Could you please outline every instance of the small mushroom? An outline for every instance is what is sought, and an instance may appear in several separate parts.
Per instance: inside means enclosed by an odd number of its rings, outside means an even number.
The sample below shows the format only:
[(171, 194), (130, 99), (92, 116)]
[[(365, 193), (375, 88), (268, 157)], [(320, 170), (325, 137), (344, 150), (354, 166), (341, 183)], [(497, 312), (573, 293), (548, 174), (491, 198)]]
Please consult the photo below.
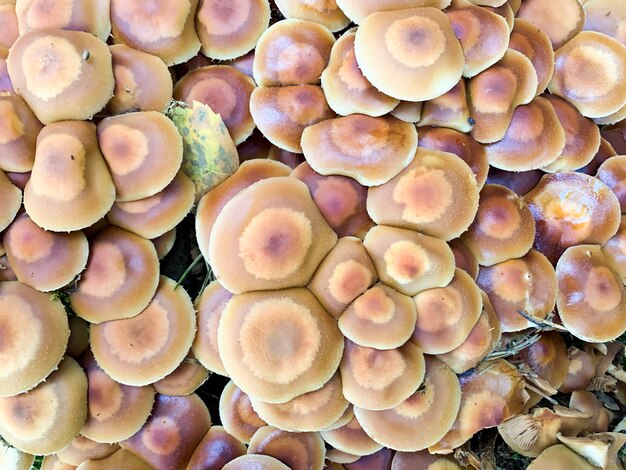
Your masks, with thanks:
[(621, 212), (626, 214), (626, 155), (617, 156), (607, 159), (598, 169), (596, 177), (606, 184), (616, 195), (620, 204)]
[(394, 453), (391, 449), (383, 447), (383, 448), (371, 454), (362, 456), (353, 462), (346, 464), (344, 468), (347, 470), (389, 470), (391, 465)]
[(588, 0), (582, 4), (585, 12), (585, 23), (583, 29), (602, 33), (619, 41), (626, 47), (626, 37), (624, 29), (626, 22), (626, 5), (608, 0)]
[(372, 439), (366, 434), (354, 415), (351, 420), (346, 424), (339, 428), (320, 432), (320, 434), (326, 443), (337, 449), (347, 453), (360, 456), (372, 454), (380, 450), (383, 446)]
[[(579, 172), (591, 175), (595, 175), (600, 165), (609, 158), (618, 155), (611, 142), (603, 136), (607, 136), (606, 131), (603, 129), (601, 133), (600, 147), (589, 164), (578, 170)], [(625, 143), (626, 139), (624, 139)]]
[(455, 267), (461, 269), (470, 275), (475, 280), (477, 279), (479, 272), (479, 266), (478, 262), (472, 253), (463, 243), (460, 238), (456, 238), (456, 239), (449, 241), (448, 244), (453, 253), (455, 261)]
[(540, 339), (511, 358), (511, 363), (518, 365), (522, 372), (527, 375), (527, 380), (531, 383), (537, 383), (537, 379), (539, 379), (538, 385), (544, 385), (541, 381), (547, 382), (547, 387), (542, 387), (544, 391), (548, 392), (547, 388), (552, 388), (547, 395), (555, 394), (557, 389), (561, 387), (568, 373), (569, 363), (565, 342), (561, 334), (555, 331), (549, 331), (542, 334)]
[(249, 454), (247, 455), (241, 456), (231, 461), (224, 466), (222, 470), (248, 470), (252, 469), (259, 470), (290, 470), (290, 468), (279, 460), (269, 456), (263, 455)]
[(268, 423), (261, 419), (251, 405), (250, 397), (238, 387), (237, 387), (233, 381), (229, 381), (224, 388), (221, 394), (219, 402), (219, 414), (221, 422), (227, 432), (243, 443), (248, 444), (251, 438), (259, 428), (267, 425)]
[(4, 202), (0, 208), (0, 232), (4, 230), (13, 222), (21, 207), (22, 203), (22, 193), (20, 189), (11, 182), (4, 172), (0, 168), (0, 199)]
[(155, 247), (157, 254), (158, 259), (161, 260), (165, 258), (173, 248), (176, 240), (176, 226), (174, 228), (155, 238), (151, 240)]
[(13, 93), (12, 86), (8, 93), (0, 95), (0, 169), (9, 172), (31, 172), (34, 163), (36, 142), (37, 137), (43, 126), (26, 103), (23, 98)]
[(326, 451), (323, 440), (318, 433), (308, 432), (303, 432), (295, 433), (276, 428), (272, 426), (265, 426), (258, 429), (252, 437), (248, 447), (248, 454), (259, 454), (271, 456), (293, 469), (300, 469), (321, 470), (324, 464), (324, 458)]
[(131, 452), (124, 449), (120, 449), (107, 458), (96, 460), (88, 460), (80, 464), (76, 469), (85, 470), (108, 470), (114, 468), (128, 470), (152, 470), (153, 468)]
[(439, 126), (456, 130), (465, 133), (471, 131), (472, 127), (473, 118), (470, 117), (470, 111), (465, 80), (462, 78), (458, 83), (447, 92), (437, 97), (423, 103), (420, 119), (420, 126)]
[(174, 371), (154, 383), (154, 387), (157, 393), (170, 396), (185, 396), (193, 393), (209, 378), (209, 371), (202, 365), (196, 359), (192, 354), (188, 354)]
[(588, 386), (595, 375), (596, 366), (594, 357), (590, 354), (573, 346), (568, 349), (568, 356), (569, 362), (568, 369), (568, 373), (559, 390), (561, 393), (569, 393), (580, 390), (585, 390)]
[(342, 30), (350, 23), (350, 19), (346, 16), (338, 6), (335, 0), (276, 0), (274, 3), (285, 18), (296, 18), (311, 21), (322, 24), (332, 32), (337, 32)]
[(585, 13), (582, 4), (577, 0), (560, 0), (557, 2), (547, 3), (540, 0), (529, 0), (523, 2), (516, 16), (528, 21), (538, 29), (546, 33), (550, 39), (553, 49), (557, 50), (571, 39), (582, 30), (585, 20)]
[(576, 409), (582, 412), (592, 415), (583, 431), (599, 433), (606, 432), (613, 417), (613, 413), (603, 406), (602, 402), (592, 393), (586, 390), (578, 390), (571, 393), (569, 404), (570, 408)]
[(61, 461), (72, 466), (78, 466), (83, 462), (90, 459), (96, 460), (108, 457), (120, 448), (118, 444), (109, 444), (99, 443), (89, 439), (79, 434), (68, 446), (63, 449), (58, 451), (56, 455)]
[(602, 246), (602, 250), (608, 261), (611, 265), (614, 271), (621, 279), (622, 283), (626, 284), (626, 216), (622, 216), (619, 231)]
[(409, 122), (417, 124), (420, 121), (423, 104), (422, 102), (400, 101), (400, 103), (389, 113), (393, 116), (400, 120), (405, 122)]
[(393, 458), (391, 470), (413, 470), (418, 468), (424, 470), (461, 470), (462, 467), (459, 464), (454, 458), (449, 456), (433, 455), (426, 450), (422, 451), (414, 452), (396, 452)]
[(246, 454), (246, 448), (245, 444), (227, 432), (223, 426), (212, 426), (202, 439), (196, 448), (186, 468), (188, 470), (221, 470), (224, 465), (238, 457), (242, 456)]
[(55, 454), (51, 454), (43, 457), (41, 464), (40, 470), (76, 470), (76, 466), (68, 464), (63, 461), (58, 457), (56, 453)]

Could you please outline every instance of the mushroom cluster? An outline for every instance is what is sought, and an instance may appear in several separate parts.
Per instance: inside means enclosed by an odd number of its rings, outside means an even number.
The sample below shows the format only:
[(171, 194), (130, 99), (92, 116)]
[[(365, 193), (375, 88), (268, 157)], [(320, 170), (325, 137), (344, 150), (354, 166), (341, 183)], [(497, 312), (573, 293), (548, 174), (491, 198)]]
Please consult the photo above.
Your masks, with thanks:
[[(356, 469), (487, 468), (496, 462), (472, 438), (486, 428), (539, 469), (569, 462), (576, 468), (619, 468), (626, 407), (626, 373), (617, 365), (623, 358), (626, 314), (626, 8), (611, 0), (239, 0), (226, 2), (213, 0), (0, 0), (0, 202), (0, 419), (0, 468), (28, 468), (36, 455), (45, 456), (41, 469)], [(204, 284), (187, 290), (169, 277), (172, 247), (196, 253), (208, 272)], [(229, 380), (219, 395), (219, 418), (210, 414), (204, 384), (211, 373)]]

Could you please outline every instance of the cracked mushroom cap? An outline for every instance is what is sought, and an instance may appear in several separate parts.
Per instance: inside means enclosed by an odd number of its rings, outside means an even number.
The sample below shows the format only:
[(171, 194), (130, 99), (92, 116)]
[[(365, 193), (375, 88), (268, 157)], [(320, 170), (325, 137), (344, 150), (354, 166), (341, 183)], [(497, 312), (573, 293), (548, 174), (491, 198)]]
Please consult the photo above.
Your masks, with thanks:
[(567, 249), (559, 259), (556, 268), (558, 284), (557, 307), (562, 324), (575, 336), (589, 342), (605, 342), (613, 340), (626, 331), (626, 294), (624, 285), (612, 269), (607, 259), (598, 245), (579, 245)]
[(470, 112), (465, 80), (462, 78), (457, 84), (444, 94), (423, 103), (419, 122), (420, 126), (439, 126), (457, 130), (461, 132), (470, 132), (474, 122), (470, 116)]
[(324, 441), (317, 432), (304, 432), (295, 433), (276, 428), (272, 426), (265, 426), (258, 429), (251, 439), (248, 449), (248, 454), (258, 454), (267, 455), (273, 457), (294, 469), (302, 468), (313, 469), (321, 469), (324, 464), (324, 459), (326, 451)]
[(201, 53), (208, 57), (221, 60), (239, 58), (254, 48), (262, 34), (268, 27), (270, 20), (270, 6), (268, 0), (237, 0), (226, 3), (214, 0), (200, 0), (196, 14), (195, 25), (197, 33), (201, 43)]
[(310, 280), (317, 266), (336, 243), (337, 237), (325, 221), (312, 200), (308, 187), (296, 178), (284, 177), (274, 177), (259, 181), (241, 191), (225, 205), (215, 221), (209, 242), (209, 258), (217, 278), (224, 287), (235, 294), (256, 290), (267, 290), (306, 285)]
[(110, 11), (113, 37), (116, 44), (121, 43), (161, 58), (167, 66), (181, 63), (194, 56), (200, 48), (200, 43), (194, 27), (194, 21), (198, 0), (182, 0), (173, 4), (166, 0), (154, 0), (150, 2), (129, 2), (125, 0), (111, 0), (111, 6)]
[(87, 120), (102, 109), (113, 95), (114, 83), (111, 55), (105, 43), (91, 34), (86, 32), (46, 29), (31, 31), (21, 35), (11, 48), (7, 61), (9, 73), (15, 91), (23, 97), (39, 120), (44, 124), (67, 120)]
[(259, 470), (290, 470), (290, 467), (289, 467), (276, 458), (264, 455), (248, 454), (239, 457), (231, 461), (224, 466), (222, 470), (252, 470), (250, 469)]
[(321, 24), (327, 28), (332, 32), (337, 32), (346, 28), (349, 24), (350, 20), (342, 11), (338, 6), (335, 0), (277, 0), (273, 2), (285, 18), (296, 18), (315, 22)]
[(80, 231), (65, 233), (61, 233), (46, 231), (38, 226), (25, 213), (17, 217), (5, 232), (3, 241), (7, 256), (13, 270), (20, 281), (42, 292), (47, 292), (64, 287), (83, 271), (87, 263), (89, 248), (86, 236)]
[(219, 414), (221, 422), (227, 432), (243, 443), (248, 444), (251, 438), (258, 429), (269, 424), (262, 420), (251, 405), (251, 398), (244, 392), (231, 380), (225, 386), (221, 394), (219, 402)]
[(224, 465), (238, 457), (242, 456), (246, 454), (246, 445), (230, 434), (221, 426), (211, 426), (196, 448), (188, 463), (187, 470), (221, 470)]
[(365, 431), (372, 439), (389, 448), (401, 451), (415, 451), (422, 450), (436, 443), (448, 432), (455, 420), (458, 412), (461, 400), (461, 390), (459, 381), (453, 371), (442, 362), (429, 356), (426, 360), (426, 371), (423, 384), (411, 396), (393, 408), (381, 411), (373, 411), (354, 406), (355, 416)]
[(21, 207), (22, 203), (22, 191), (15, 185), (11, 181), (0, 168), (0, 199), (3, 203), (0, 209), (0, 232), (6, 229), (13, 222)]
[(194, 307), (189, 296), (183, 288), (176, 289), (175, 282), (162, 275), (156, 293), (146, 308), (134, 317), (91, 325), (90, 334), (91, 348), (96, 359), (105, 372), (121, 383), (137, 386), (147, 385), (161, 379), (176, 369), (189, 352), (196, 330), (196, 320)]
[(37, 138), (36, 160), (24, 192), (24, 206), (31, 219), (38, 225), (46, 230), (63, 232), (79, 230), (88, 227), (98, 221), (109, 211), (115, 199), (115, 189), (111, 176), (98, 146), (95, 125), (89, 122), (75, 121), (65, 121), (47, 125), (39, 134)]
[(110, 226), (99, 232), (90, 242), (90, 252), (86, 268), (77, 283), (76, 290), (69, 295), (71, 306), (78, 316), (92, 323), (101, 323), (107, 321), (134, 317), (147, 307), (157, 289), (159, 282), (159, 263), (154, 245), (148, 240), (118, 227)]
[(82, 428), (87, 414), (87, 377), (74, 358), (65, 357), (57, 369), (46, 380), (30, 391), (15, 396), (0, 398), (0, 432), (4, 440), (12, 446), (24, 452), (36, 455), (48, 455), (60, 450), (69, 445)]
[[(355, 49), (357, 61), (365, 77), (380, 91), (391, 97), (408, 101), (426, 101), (445, 93), (457, 83), (461, 77), (465, 63), (463, 50), (446, 15), (436, 8), (414, 8), (392, 11), (379, 11), (371, 14), (362, 22), (356, 34)], [(435, 75), (438, 80), (431, 80)]]
[(509, 42), (509, 48), (517, 51), (525, 55), (531, 62), (536, 72), (538, 81), (536, 95), (543, 93), (546, 89), (554, 71), (554, 52), (549, 37), (541, 30), (536, 28), (533, 24), (526, 20), (520, 18), (516, 18)]
[(565, 44), (583, 29), (585, 21), (585, 13), (582, 4), (577, 0), (560, 0), (557, 2), (545, 2), (541, 0), (525, 0), (517, 13), (518, 17), (531, 23), (538, 29), (546, 33), (551, 41), (553, 49), (557, 50)]
[(620, 208), (622, 213), (626, 213), (626, 155), (622, 155), (607, 159), (598, 169), (596, 177), (605, 183), (616, 195), (620, 203)]
[(340, 427), (332, 430), (321, 431), (320, 434), (326, 443), (334, 448), (346, 453), (358, 456), (370, 455), (382, 449), (383, 446), (375, 441), (367, 435), (357, 420), (355, 415), (347, 423)]
[(119, 449), (110, 456), (104, 459), (94, 460), (88, 460), (83, 462), (76, 468), (82, 470), (108, 470), (114, 468), (128, 470), (152, 470), (153, 468), (138, 457), (132, 453), (124, 449)]
[(373, 187), (368, 190), (367, 206), (368, 212), (376, 223), (414, 230), (445, 240), (456, 238), (468, 228), (473, 220), (478, 208), (479, 192), (476, 180), (469, 166), (461, 159), (453, 154), (422, 148), (418, 148), (411, 163), (395, 177), (381, 186)]
[(193, 393), (209, 378), (209, 372), (192, 354), (188, 354), (174, 371), (154, 383), (154, 387), (157, 393), (164, 395), (175, 396), (185, 396)]
[(12, 87), (10, 92), (0, 97), (0, 169), (9, 172), (17, 172), (21, 173), (31, 171), (34, 163), (37, 136), (43, 126), (23, 99), (14, 93)]
[(120, 448), (118, 444), (111, 444), (99, 443), (78, 434), (69, 445), (55, 454), (61, 461), (72, 466), (78, 466), (83, 462), (90, 459), (96, 460), (108, 457)]
[(57, 366), (61, 360), (65, 351), (70, 333), (66, 312), (60, 301), (17, 281), (0, 282), (0, 336), (3, 340), (0, 344), (0, 360), (3, 364), (0, 374), (0, 397), (12, 396), (30, 389), (46, 378)]
[(425, 470), (461, 470), (461, 466), (459, 464), (454, 458), (450, 456), (432, 455), (426, 450), (422, 451), (416, 452), (396, 452), (393, 458), (391, 470), (412, 470), (416, 469)]
[(134, 201), (151, 196), (163, 190), (175, 177), (181, 166), (183, 158), (183, 145), (182, 138), (173, 122), (163, 114), (155, 111), (140, 111), (106, 118), (99, 122), (97, 128), (98, 142), (111, 174), (116, 190), (116, 202)]
[(407, 166), (414, 156), (418, 141), (415, 126), (390, 116), (375, 117), (355, 115), (330, 119), (308, 127), (303, 131), (301, 143), (303, 152), (310, 166), (321, 175), (338, 174), (353, 178), (361, 184), (368, 187), (386, 183), (399, 173)]
[(330, 379), (338, 367), (343, 350), (342, 336), (335, 321), (323, 308), (311, 293), (305, 287), (275, 291), (251, 292), (234, 296), (228, 303), (223, 313), (218, 330), (218, 343), (220, 356), (229, 375), (240, 388), (252, 397), (271, 403), (283, 403), (305, 393), (318, 389)]

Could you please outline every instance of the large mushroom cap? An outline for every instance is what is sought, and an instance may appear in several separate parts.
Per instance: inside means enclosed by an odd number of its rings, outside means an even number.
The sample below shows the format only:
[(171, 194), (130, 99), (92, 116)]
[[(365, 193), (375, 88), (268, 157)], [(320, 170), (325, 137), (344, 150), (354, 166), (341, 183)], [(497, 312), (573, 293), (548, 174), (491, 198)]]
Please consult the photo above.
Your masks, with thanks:
[(408, 8), (429, 7), (433, 7), (442, 10), (449, 6), (451, 2), (450, 0), (360, 0), (356, 1), (352, 0), (335, 0), (339, 7), (350, 20), (357, 24), (361, 24), (366, 17), (375, 12), (380, 11), (387, 11), (404, 9)]
[(311, 21), (319, 23), (323, 25), (333, 32), (339, 31), (345, 28), (351, 21), (338, 6), (335, 0), (275, 0), (275, 5), (286, 18), (297, 18)]
[(522, 4), (517, 14), (518, 17), (530, 22), (538, 29), (547, 34), (555, 50), (561, 47), (582, 30), (585, 20), (585, 13), (582, 4), (577, 0), (560, 0), (552, 2), (547, 2), (540, 0), (526, 0)]

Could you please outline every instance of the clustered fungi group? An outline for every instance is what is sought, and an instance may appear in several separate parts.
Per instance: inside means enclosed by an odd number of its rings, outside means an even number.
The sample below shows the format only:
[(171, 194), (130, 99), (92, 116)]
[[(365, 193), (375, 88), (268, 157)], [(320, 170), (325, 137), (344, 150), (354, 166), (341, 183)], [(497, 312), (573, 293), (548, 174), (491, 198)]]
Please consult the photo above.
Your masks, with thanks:
[[(614, 364), (623, 357), (623, 346), (615, 340), (626, 331), (626, 170), (626, 66), (626, 4), (612, 0), (264, 0), (16, 0), (0, 1), (0, 426), (0, 468), (28, 469), (35, 455), (45, 455), (43, 469), (363, 469), (480, 468), (479, 458), (467, 444), (478, 431), (496, 426), (503, 440), (540, 470), (558, 463), (575, 468), (623, 468), (617, 453), (626, 440), (610, 409), (626, 404), (626, 373)], [(242, 164), (209, 192), (185, 169), (187, 127), (182, 129), (167, 117), (173, 99), (189, 107), (201, 102), (220, 115)], [(161, 274), (159, 263), (175, 243), (176, 228), (197, 202), (195, 233), (199, 251), (216, 276), (193, 302), (183, 287)], [(196, 393), (210, 371), (231, 378), (218, 403), (221, 426), (213, 426), (207, 406)], [(225, 159), (230, 151), (220, 147), (213, 158)], [(552, 399), (570, 393), (569, 404)]]

